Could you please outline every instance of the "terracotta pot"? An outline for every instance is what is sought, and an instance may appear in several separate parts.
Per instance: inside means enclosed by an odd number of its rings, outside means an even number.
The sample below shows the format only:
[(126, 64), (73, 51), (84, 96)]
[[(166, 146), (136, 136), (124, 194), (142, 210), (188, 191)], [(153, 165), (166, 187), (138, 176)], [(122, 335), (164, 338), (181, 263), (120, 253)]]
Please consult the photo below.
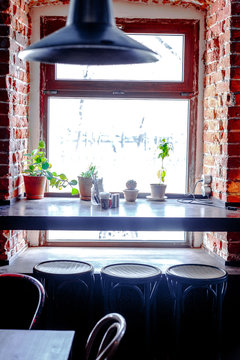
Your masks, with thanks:
[(44, 197), (44, 193), (46, 185), (46, 177), (44, 176), (32, 176), (24, 175), (24, 182), (25, 186), (26, 198), (30, 200), (39, 199), (45, 198)]
[(162, 199), (164, 198), (167, 185), (163, 184), (150, 184), (151, 190), (151, 197), (155, 199)]
[(139, 190), (135, 189), (131, 190), (129, 189), (125, 189), (124, 191), (123, 189), (124, 196), (126, 201), (130, 202), (134, 202), (136, 199), (138, 195)]
[(92, 178), (89, 178), (78, 176), (79, 192), (80, 199), (83, 200), (90, 201), (91, 199), (91, 192), (92, 182)]

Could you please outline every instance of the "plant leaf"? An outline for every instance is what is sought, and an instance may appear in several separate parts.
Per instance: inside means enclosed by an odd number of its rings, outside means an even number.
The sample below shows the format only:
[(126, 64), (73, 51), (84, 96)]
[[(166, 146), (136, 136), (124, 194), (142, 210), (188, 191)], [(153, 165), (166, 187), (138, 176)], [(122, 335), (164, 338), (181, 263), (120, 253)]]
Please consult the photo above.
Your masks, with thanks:
[(75, 180), (71, 180), (69, 183), (69, 185), (74, 185), (72, 186), (77, 185), (77, 181)]
[(40, 141), (39, 142), (38, 148), (40, 149), (43, 148), (44, 150), (45, 146), (45, 142), (42, 140)]
[(32, 152), (31, 156), (35, 156), (38, 151), (38, 149), (34, 149)]
[(74, 188), (72, 188), (72, 195), (77, 195), (79, 193), (78, 189)]
[(42, 169), (47, 170), (49, 167), (49, 163), (48, 162), (44, 162), (43, 164), (42, 162)]
[(50, 182), (50, 186), (54, 186), (56, 182), (56, 178), (52, 177), (54, 178), (51, 178)]
[(162, 182), (164, 182), (166, 174), (166, 171), (164, 170), (162, 170), (161, 177)]
[(50, 171), (46, 171), (47, 177), (48, 175), (49, 180), (53, 178), (53, 175)]
[(65, 174), (60, 174), (59, 176), (61, 180), (67, 180), (67, 178)]

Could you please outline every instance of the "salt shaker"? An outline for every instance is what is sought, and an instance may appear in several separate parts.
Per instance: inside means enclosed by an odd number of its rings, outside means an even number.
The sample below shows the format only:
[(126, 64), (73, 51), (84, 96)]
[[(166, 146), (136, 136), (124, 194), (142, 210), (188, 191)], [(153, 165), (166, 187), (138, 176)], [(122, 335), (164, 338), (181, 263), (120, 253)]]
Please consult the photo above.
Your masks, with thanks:
[(118, 193), (114, 193), (116, 194), (112, 194), (111, 200), (112, 198), (111, 207), (111, 208), (115, 208), (119, 207), (119, 202), (120, 194)]

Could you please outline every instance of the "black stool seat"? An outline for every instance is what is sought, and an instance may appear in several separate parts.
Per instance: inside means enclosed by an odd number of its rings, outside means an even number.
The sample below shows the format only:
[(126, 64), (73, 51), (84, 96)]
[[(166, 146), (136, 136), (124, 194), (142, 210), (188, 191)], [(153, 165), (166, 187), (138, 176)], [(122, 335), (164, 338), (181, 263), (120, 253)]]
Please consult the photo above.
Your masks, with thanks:
[(51, 260), (53, 261), (48, 261), (42, 262), (34, 266), (34, 271), (36, 274), (43, 275), (43, 273), (45, 277), (49, 275), (50, 276), (56, 275), (56, 276), (60, 275), (61, 276), (71, 276), (75, 275), (77, 276), (81, 275), (88, 274), (88, 275), (93, 273), (93, 266), (90, 264), (84, 262), (69, 260)]
[(137, 282), (135, 281), (143, 282), (147, 282), (151, 281), (151, 277), (153, 280), (157, 277), (158, 278), (162, 271), (158, 268), (153, 266), (143, 264), (127, 263), (121, 263), (119, 264), (115, 264), (109, 265), (101, 269), (101, 272), (102, 276), (107, 276), (115, 278), (119, 278), (119, 280), (129, 282), (132, 278), (133, 282)]
[(222, 281), (226, 276), (227, 275), (226, 271), (220, 268), (208, 265), (196, 264), (184, 264), (182, 265), (176, 265), (171, 267), (167, 269), (166, 274), (168, 276), (177, 277), (179, 281), (186, 282), (193, 282), (193, 284), (199, 284), (203, 281), (208, 282)]

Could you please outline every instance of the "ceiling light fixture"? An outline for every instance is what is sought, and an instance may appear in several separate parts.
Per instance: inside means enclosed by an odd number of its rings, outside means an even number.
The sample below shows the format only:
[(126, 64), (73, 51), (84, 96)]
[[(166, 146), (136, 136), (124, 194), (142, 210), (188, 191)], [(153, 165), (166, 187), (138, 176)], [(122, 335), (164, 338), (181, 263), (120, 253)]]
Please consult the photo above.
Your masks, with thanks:
[(24, 60), (31, 61), (36, 61), (46, 63), (59, 63), (72, 64), (95, 65), (130, 64), (147, 63), (158, 61), (158, 55), (148, 48), (133, 39), (117, 28), (115, 22), (112, 12), (111, 0), (71, 0), (67, 20), (66, 26), (38, 41), (19, 53), (19, 57)]

